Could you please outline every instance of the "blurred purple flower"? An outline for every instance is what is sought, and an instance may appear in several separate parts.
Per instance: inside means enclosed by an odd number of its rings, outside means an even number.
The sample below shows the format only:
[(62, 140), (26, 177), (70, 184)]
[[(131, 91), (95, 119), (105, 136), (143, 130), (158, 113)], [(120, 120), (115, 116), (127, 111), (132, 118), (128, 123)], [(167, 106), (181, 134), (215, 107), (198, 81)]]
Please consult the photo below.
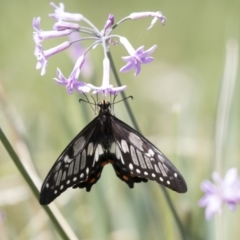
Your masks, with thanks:
[(34, 18), (32, 23), (33, 29), (34, 27), (35, 32), (33, 32), (33, 38), (35, 43), (38, 44), (44, 40), (46, 39), (59, 37), (68, 35), (73, 31), (70, 29), (61, 29), (61, 31), (55, 30), (48, 31), (44, 31), (40, 29), (40, 22), (41, 18), (39, 16), (38, 18)]
[[(79, 32), (73, 32), (73, 33), (69, 35), (69, 39), (72, 44), (71, 48), (69, 48), (69, 55), (74, 63), (76, 62), (79, 57), (80, 56), (84, 55), (84, 54), (86, 50), (83, 46), (81, 41), (77, 41), (82, 38)], [(93, 68), (92, 63), (90, 59), (89, 55), (86, 55), (83, 67), (81, 69), (81, 76), (82, 74), (85, 78), (90, 79), (93, 75)]]
[(203, 181), (201, 185), (201, 187), (202, 191), (206, 193), (205, 194), (199, 201), (199, 205), (200, 207), (204, 207), (206, 208), (205, 212), (205, 216), (207, 220), (210, 220), (215, 213), (221, 213), (222, 207), (225, 202), (228, 205), (232, 211), (235, 209), (237, 204), (240, 203), (240, 180), (238, 176), (238, 172), (236, 168), (232, 168), (227, 171), (227, 172), (224, 179), (220, 177), (219, 173), (215, 172), (212, 173), (212, 178), (214, 183), (213, 183), (208, 180)]
[(84, 56), (81, 56), (77, 61), (74, 68), (69, 77), (70, 78), (65, 78), (61, 72), (60, 69), (57, 69), (57, 74), (58, 78), (54, 78), (54, 79), (57, 83), (61, 85), (65, 85), (68, 93), (71, 94), (73, 93), (73, 90), (80, 92), (88, 93), (91, 89), (86, 83), (79, 81), (78, 80), (78, 76), (79, 78), (81, 68), (84, 62)]
[(81, 14), (75, 13), (71, 13), (65, 12), (64, 8), (64, 4), (62, 3), (59, 4), (59, 7), (55, 4), (51, 2), (50, 5), (55, 9), (54, 13), (48, 15), (50, 16), (50, 17), (59, 21), (63, 20), (74, 21), (81, 21), (83, 17)]
[(153, 19), (149, 27), (148, 26), (148, 30), (153, 27), (153, 26), (158, 20), (163, 24), (161, 25), (165, 25), (166, 17), (159, 11), (157, 12), (141, 12), (133, 13), (128, 16), (131, 19), (135, 19), (149, 17), (153, 17)]

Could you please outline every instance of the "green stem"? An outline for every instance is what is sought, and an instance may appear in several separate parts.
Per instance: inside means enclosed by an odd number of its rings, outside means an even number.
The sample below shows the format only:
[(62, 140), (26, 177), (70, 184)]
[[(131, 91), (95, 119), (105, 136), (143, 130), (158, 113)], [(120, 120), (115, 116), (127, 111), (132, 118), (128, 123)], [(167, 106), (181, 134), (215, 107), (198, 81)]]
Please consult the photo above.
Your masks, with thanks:
[[(38, 199), (39, 197), (39, 191), (36, 185), (30, 176), (30, 175), (20, 160), (10, 143), (1, 128), (0, 129), (0, 138), (6, 150), (10, 156), (20, 172), (28, 184), (36, 198)], [(74, 234), (69, 227), (59, 215), (60, 219), (57, 219), (56, 214), (52, 213), (57, 210), (55, 206), (56, 205), (51, 205), (51, 207), (47, 206), (43, 206), (44, 210), (46, 211), (54, 225), (55, 225), (57, 231), (63, 240), (76, 240), (78, 239)]]
[[(175, 219), (177, 225), (181, 234), (183, 240), (185, 240), (187, 239), (186, 234), (184, 228), (176, 211), (169, 195), (167, 191), (164, 187), (161, 187), (161, 190), (162, 189), (167, 202), (170, 208)], [(139, 127), (137, 123), (130, 107), (128, 101), (124, 101), (125, 106), (133, 124), (134, 128), (139, 132), (141, 132)], [(118, 86), (122, 86), (121, 82), (118, 76), (117, 71), (115, 66), (110, 52), (107, 53), (107, 54), (110, 61), (112, 71)], [(121, 92), (121, 96), (124, 98), (126, 98), (126, 96), (124, 92)]]

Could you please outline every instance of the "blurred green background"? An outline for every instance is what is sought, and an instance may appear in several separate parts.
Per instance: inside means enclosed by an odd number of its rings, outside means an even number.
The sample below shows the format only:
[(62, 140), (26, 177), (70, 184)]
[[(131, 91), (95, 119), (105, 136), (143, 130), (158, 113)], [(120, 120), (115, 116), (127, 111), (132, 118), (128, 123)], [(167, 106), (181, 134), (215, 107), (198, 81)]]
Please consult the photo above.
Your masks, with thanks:
[[(233, 92), (226, 132), (220, 153), (221, 158), (217, 157), (215, 140), (217, 112), (221, 87), (225, 72), (227, 43), (233, 51), (232, 55), (239, 54), (238, 46), (240, 37), (240, 0), (164, 1), (151, 0), (145, 1), (74, 0), (64, 2), (66, 11), (79, 12), (91, 20), (100, 30), (104, 25), (109, 13), (115, 14), (115, 22), (133, 12), (146, 11), (162, 11), (167, 18), (166, 27), (156, 24), (151, 30), (147, 31), (151, 18), (125, 22), (113, 32), (127, 36), (135, 48), (144, 45), (146, 50), (154, 44), (159, 45), (153, 55), (156, 60), (151, 64), (143, 66), (141, 74), (134, 78), (133, 71), (120, 75), (123, 84), (128, 86), (126, 94), (134, 96), (134, 101), (129, 101), (142, 133), (166, 154), (182, 173), (188, 185), (188, 193), (180, 194), (168, 190), (170, 196), (187, 234), (194, 240), (216, 239), (219, 228), (214, 219), (208, 222), (204, 219), (204, 209), (200, 209), (197, 204), (202, 195), (199, 184), (205, 179), (210, 179), (212, 171), (220, 169), (222, 175), (231, 167), (240, 167), (240, 129), (239, 124), (240, 116), (239, 97), (240, 91), (238, 70)], [(52, 80), (56, 75), (56, 67), (60, 67), (66, 76), (72, 71), (73, 63), (65, 51), (49, 59), (47, 73), (41, 77), (39, 71), (35, 69), (34, 43), (32, 39), (32, 18), (41, 15), (41, 29), (50, 30), (54, 21), (47, 14), (54, 12), (47, 1), (33, 1), (0, 0), (0, 125), (20, 157), (25, 163), (34, 165), (42, 182), (61, 152), (74, 136), (95, 116), (90, 107), (85, 104), (79, 104), (78, 99), (83, 97), (77, 94), (67, 95), (64, 87), (60, 87)], [(54, 201), (79, 239), (90, 240), (109, 240), (181, 239), (179, 230), (162, 191), (156, 182), (137, 184), (132, 191), (117, 178), (111, 166), (106, 166), (99, 181), (88, 194), (83, 190), (68, 190)], [(0, 239), (61, 239), (45, 212), (34, 196), (2, 145), (0, 146)], [(240, 209), (233, 212), (224, 208), (221, 230), (225, 232), (222, 239), (236, 239), (240, 234), (238, 223), (240, 219)], [(91, 73), (100, 86), (102, 78), (102, 49), (98, 48), (90, 53), (89, 57), (93, 67)], [(110, 48), (118, 70), (125, 64), (119, 57), (128, 55), (122, 45)], [(130, 125), (132, 125), (123, 104), (119, 103), (115, 108), (116, 116)], [(46, 41), (46, 49), (55, 45), (54, 41)], [(230, 80), (232, 73), (230, 69), (226, 78)]]

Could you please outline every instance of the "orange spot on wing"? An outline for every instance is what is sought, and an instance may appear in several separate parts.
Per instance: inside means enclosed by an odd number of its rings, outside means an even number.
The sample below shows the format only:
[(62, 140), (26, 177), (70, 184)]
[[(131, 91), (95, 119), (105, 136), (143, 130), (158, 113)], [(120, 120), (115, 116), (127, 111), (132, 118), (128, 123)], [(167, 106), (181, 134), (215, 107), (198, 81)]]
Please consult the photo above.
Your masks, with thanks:
[(130, 179), (125, 175), (123, 175), (122, 178), (127, 181)]
[(105, 160), (107, 161), (103, 161), (101, 164), (102, 168), (103, 167), (108, 164), (108, 163), (113, 164), (113, 161), (111, 160)]
[(94, 181), (97, 179), (93, 178), (90, 180), (90, 183), (96, 182)]

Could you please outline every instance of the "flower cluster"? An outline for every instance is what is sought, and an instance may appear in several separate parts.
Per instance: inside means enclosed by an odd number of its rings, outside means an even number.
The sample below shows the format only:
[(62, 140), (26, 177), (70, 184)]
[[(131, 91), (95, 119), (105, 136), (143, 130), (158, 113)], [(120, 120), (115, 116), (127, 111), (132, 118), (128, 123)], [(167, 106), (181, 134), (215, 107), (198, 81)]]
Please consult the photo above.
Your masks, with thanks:
[[(114, 20), (114, 15), (110, 14), (103, 29), (99, 30), (95, 25), (81, 14), (65, 12), (64, 6), (61, 2), (58, 6), (53, 3), (49, 3), (54, 9), (54, 13), (48, 15), (56, 21), (53, 26), (53, 30), (49, 31), (43, 31), (40, 27), (40, 17), (33, 19), (33, 27), (35, 31), (33, 34), (33, 38), (36, 45), (35, 48), (35, 55), (38, 61), (36, 67), (37, 69), (41, 69), (41, 75), (45, 75), (48, 58), (66, 49), (70, 48), (73, 43), (80, 41), (90, 40), (94, 42), (79, 56), (69, 77), (65, 77), (62, 73), (60, 69), (57, 69), (57, 78), (53, 79), (60, 84), (66, 86), (67, 92), (71, 94), (75, 89), (75, 91), (87, 93), (91, 91), (93, 93), (112, 94), (116, 94), (126, 88), (126, 86), (114, 87), (110, 84), (110, 63), (107, 53), (112, 42), (116, 46), (116, 40), (124, 46), (129, 55), (121, 58), (127, 63), (119, 70), (122, 72), (126, 72), (132, 69), (135, 69), (135, 75), (139, 74), (141, 68), (141, 64), (146, 64), (153, 61), (153, 57), (149, 55), (153, 53), (157, 46), (155, 45), (147, 50), (144, 50), (144, 45), (135, 50), (126, 37), (111, 34), (114, 29), (120, 24), (126, 20), (133, 19), (131, 20), (147, 17), (152, 17), (153, 19), (148, 30), (159, 20), (164, 26), (166, 18), (159, 12), (145, 12), (133, 13), (117, 22), (115, 25)], [(78, 80), (83, 65), (85, 61), (86, 55), (89, 51), (98, 45), (102, 45), (104, 54), (103, 63), (103, 76), (102, 85), (99, 87)], [(65, 41), (59, 45), (47, 50), (43, 50), (42, 43), (44, 39), (56, 38), (70, 35), (77, 32), (87, 34), (87, 37), (81, 37), (77, 40), (71, 40)], [(85, 25), (80, 24), (82, 21)]]
[(225, 203), (233, 210), (235, 209), (237, 204), (240, 203), (240, 179), (238, 176), (238, 172), (236, 168), (233, 168), (228, 170), (223, 180), (220, 176), (218, 172), (213, 172), (212, 177), (214, 183), (213, 183), (208, 180), (203, 181), (201, 185), (201, 188), (204, 193), (205, 191), (205, 195), (201, 198), (199, 202), (199, 206), (204, 207), (206, 207), (205, 216), (207, 220), (210, 220), (214, 213), (221, 213), (221, 210), (224, 203)]

